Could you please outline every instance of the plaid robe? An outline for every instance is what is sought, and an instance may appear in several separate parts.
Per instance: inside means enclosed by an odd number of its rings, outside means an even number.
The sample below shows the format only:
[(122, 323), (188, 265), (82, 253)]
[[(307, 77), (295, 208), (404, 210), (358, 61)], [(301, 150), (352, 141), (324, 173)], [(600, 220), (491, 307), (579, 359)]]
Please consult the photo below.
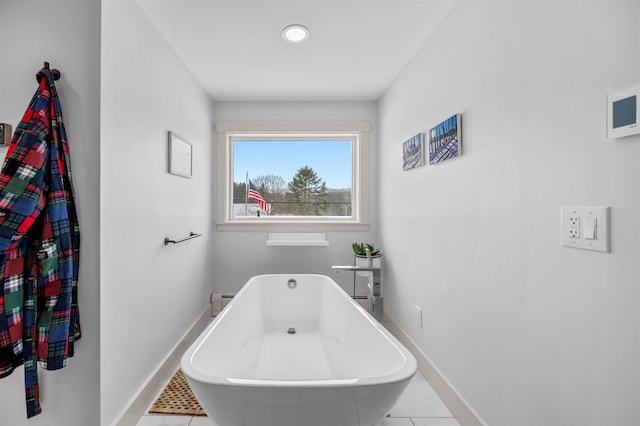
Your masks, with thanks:
[(49, 70), (43, 69), (38, 74), (39, 87), (15, 132), (0, 174), (0, 378), (11, 374), (16, 367), (24, 363), (27, 417), (35, 416), (42, 411), (39, 401), (37, 361), (46, 369), (55, 370), (65, 366), (66, 358), (74, 355), (74, 342), (81, 336), (77, 300), (77, 284), (79, 257), (79, 231), (70, 172), (68, 143), (53, 77)]

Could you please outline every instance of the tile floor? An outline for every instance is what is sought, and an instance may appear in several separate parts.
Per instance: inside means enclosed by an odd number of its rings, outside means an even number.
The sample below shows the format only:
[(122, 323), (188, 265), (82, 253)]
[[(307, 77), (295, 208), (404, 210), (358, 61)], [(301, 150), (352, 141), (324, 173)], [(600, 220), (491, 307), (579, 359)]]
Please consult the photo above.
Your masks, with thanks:
[[(382, 420), (377, 426), (460, 426), (457, 421), (423, 376), (418, 372), (412, 380), (396, 405), (390, 410), (389, 417)], [(146, 414), (137, 422), (136, 426), (211, 426), (212, 424), (207, 417), (200, 417), (165, 415), (149, 414), (147, 409)]]

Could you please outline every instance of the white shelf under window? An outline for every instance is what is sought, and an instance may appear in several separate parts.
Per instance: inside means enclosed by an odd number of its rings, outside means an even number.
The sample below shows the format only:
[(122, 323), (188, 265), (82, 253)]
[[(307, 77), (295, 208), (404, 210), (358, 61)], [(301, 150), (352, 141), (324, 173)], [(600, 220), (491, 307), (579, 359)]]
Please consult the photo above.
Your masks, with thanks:
[(330, 244), (326, 239), (326, 233), (269, 233), (267, 242), (266, 243), (267, 246), (327, 246)]

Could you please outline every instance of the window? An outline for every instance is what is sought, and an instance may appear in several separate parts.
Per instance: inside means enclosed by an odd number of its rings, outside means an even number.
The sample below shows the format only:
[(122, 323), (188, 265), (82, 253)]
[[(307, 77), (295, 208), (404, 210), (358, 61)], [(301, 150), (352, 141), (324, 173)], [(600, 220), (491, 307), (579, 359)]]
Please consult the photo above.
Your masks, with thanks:
[(218, 213), (217, 228), (222, 229), (305, 230), (362, 230), (368, 227), (368, 145), (369, 123), (362, 121), (334, 122), (217, 122), (218, 151), (217, 190)]

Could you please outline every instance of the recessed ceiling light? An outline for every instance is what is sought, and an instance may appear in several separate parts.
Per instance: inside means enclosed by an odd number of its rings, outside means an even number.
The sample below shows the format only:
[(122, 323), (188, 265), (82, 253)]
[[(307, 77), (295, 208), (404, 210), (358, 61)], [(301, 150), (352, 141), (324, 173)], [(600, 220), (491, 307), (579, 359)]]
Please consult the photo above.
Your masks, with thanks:
[(282, 34), (283, 38), (288, 42), (293, 43), (299, 43), (303, 42), (307, 40), (309, 36), (309, 30), (305, 26), (297, 24), (287, 26), (283, 29)]

